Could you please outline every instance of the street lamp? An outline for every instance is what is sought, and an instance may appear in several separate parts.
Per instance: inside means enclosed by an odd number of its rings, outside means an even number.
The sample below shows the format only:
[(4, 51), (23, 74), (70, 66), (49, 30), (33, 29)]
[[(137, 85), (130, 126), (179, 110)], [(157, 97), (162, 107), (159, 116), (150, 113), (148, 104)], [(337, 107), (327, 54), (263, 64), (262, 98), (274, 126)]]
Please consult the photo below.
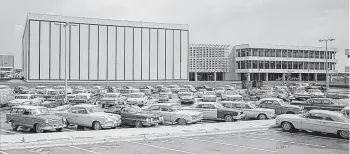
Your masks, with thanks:
[(320, 39), (319, 42), (325, 42), (326, 44), (326, 55), (325, 53), (326, 57), (326, 95), (328, 94), (329, 88), (329, 83), (328, 72), (329, 74), (328, 69), (329, 69), (328, 66), (328, 41), (330, 42), (336, 40), (334, 39)]
[(65, 103), (69, 102), (68, 101), (67, 96), (67, 84), (68, 86), (67, 79), (67, 34), (66, 36), (67, 32), (67, 28), (68, 26), (70, 31), (72, 25), (73, 26), (77, 26), (77, 25), (70, 22), (66, 22), (62, 23), (55, 23), (55, 25), (63, 26), (65, 31), (65, 59), (64, 57), (65, 61)]

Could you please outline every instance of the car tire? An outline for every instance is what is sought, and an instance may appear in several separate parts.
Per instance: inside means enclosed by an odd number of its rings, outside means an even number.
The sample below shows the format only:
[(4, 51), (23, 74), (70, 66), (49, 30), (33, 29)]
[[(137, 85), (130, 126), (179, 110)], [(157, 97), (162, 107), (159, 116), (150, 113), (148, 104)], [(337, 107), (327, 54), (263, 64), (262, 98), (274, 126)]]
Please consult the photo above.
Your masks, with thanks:
[(288, 122), (282, 122), (281, 126), (283, 131), (293, 132), (294, 131), (294, 127), (292, 123)]
[(78, 125), (77, 128), (79, 130), (83, 130), (85, 128), (82, 126)]
[(233, 122), (234, 121), (232, 116), (230, 115), (226, 115), (224, 118), (225, 122)]
[(68, 128), (70, 124), (67, 119), (66, 122), (66, 127), (64, 128)]
[(63, 128), (57, 128), (56, 131), (58, 132), (62, 132)]
[(338, 134), (340, 137), (341, 138), (345, 139), (349, 139), (349, 131), (341, 130), (340, 131), (339, 129)]
[(135, 128), (139, 128), (143, 127), (142, 124), (142, 122), (140, 121), (134, 121), (134, 124), (133, 124)]
[(181, 118), (177, 120), (178, 124), (181, 125), (186, 125), (187, 123), (185, 119)]
[(260, 120), (266, 120), (267, 118), (268, 117), (264, 114), (259, 114), (257, 118)]
[(101, 124), (99, 123), (101, 122), (96, 121), (94, 123), (93, 121), (92, 128), (95, 130), (101, 130), (102, 128)]
[(35, 132), (38, 133), (42, 133), (45, 131), (41, 128), (41, 124), (35, 124), (35, 128), (34, 126), (35, 130)]
[(13, 130), (17, 130), (19, 126), (14, 122), (12, 120), (11, 125), (11, 126)]

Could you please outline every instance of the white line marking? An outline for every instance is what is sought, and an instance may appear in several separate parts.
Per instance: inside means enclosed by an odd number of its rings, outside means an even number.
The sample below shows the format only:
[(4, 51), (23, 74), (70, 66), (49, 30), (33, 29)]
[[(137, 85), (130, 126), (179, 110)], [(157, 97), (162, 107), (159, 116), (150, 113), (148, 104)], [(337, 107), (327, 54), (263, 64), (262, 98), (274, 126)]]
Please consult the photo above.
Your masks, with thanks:
[(272, 153), (276, 153), (279, 151), (276, 151), (265, 149), (258, 148), (252, 147), (241, 145), (232, 144), (223, 142), (217, 142), (213, 141), (205, 140), (190, 138), (180, 137), (182, 138), (190, 140), (198, 141), (203, 142), (218, 144), (229, 146), (244, 148), (249, 149), (261, 151), (272, 152)]
[(97, 154), (103, 154), (98, 152), (97, 152), (85, 149), (74, 146), (67, 146), (73, 148), (84, 151)]
[(0, 131), (4, 131), (5, 132), (15, 134), (19, 134), (15, 132), (2, 129), (0, 129)]
[(251, 139), (258, 139), (267, 140), (281, 142), (295, 144), (303, 145), (308, 146), (319, 147), (323, 148), (327, 147), (323, 145), (316, 145), (312, 144), (302, 143), (299, 141), (295, 141), (291, 140), (287, 141), (288, 140), (283, 140), (271, 138), (257, 137), (246, 135), (237, 135), (235, 136), (245, 137)]
[(131, 143), (137, 144), (145, 146), (154, 147), (156, 148), (168, 150), (182, 153), (191, 154), (198, 154), (196, 153), (185, 151), (180, 150), (176, 149), (168, 148), (154, 145), (141, 143), (137, 142), (128, 142)]
[(9, 154), (3, 151), (0, 151), (1, 154)]
[(313, 139), (326, 139), (337, 140), (344, 141), (348, 141), (350, 140), (336, 138), (321, 136), (314, 135), (310, 134), (306, 134), (305, 132), (300, 132), (296, 133), (286, 132), (280, 131), (278, 132), (272, 133), (277, 135), (284, 134), (289, 134), (294, 136), (298, 135), (307, 137)]

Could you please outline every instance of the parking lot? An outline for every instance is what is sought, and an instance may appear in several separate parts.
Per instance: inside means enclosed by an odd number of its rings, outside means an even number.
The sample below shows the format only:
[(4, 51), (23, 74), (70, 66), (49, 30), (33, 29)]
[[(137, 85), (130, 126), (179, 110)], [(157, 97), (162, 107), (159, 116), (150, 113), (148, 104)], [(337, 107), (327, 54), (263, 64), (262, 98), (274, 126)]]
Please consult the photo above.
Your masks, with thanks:
[(282, 132), (280, 128), (272, 128), (266, 131), (259, 131), (214, 135), (210, 135), (190, 137), (181, 137), (157, 139), (148, 140), (147, 138), (137, 141), (123, 141), (89, 145), (79, 145), (59, 147), (51, 147), (28, 149), (2, 151), (1, 154), (26, 154), (30, 153), (53, 154), (59, 154), (63, 153), (70, 154), (86, 154), (90, 153), (99, 154), (125, 153), (136, 154), (179, 154), (183, 153), (188, 154), (211, 154), (234, 153), (264, 154), (275, 153), (291, 154), (300, 153), (334, 154), (347, 154), (349, 151), (349, 140), (339, 139), (336, 136), (313, 133), (301, 132), (294, 133)]

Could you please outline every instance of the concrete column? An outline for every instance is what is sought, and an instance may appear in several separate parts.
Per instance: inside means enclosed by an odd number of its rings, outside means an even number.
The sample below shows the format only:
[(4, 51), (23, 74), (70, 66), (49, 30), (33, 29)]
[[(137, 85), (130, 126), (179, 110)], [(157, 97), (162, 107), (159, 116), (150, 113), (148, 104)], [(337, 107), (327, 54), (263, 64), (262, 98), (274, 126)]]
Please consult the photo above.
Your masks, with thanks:
[(317, 73), (315, 73), (314, 76), (315, 81), (317, 81)]
[(197, 81), (197, 72), (195, 72), (195, 81)]
[(285, 73), (283, 73), (282, 77), (282, 81), (285, 81)]
[(266, 81), (269, 81), (268, 77), (268, 73), (264, 73), (267, 75), (265, 77)]
[(247, 73), (247, 81), (251, 81), (250, 76), (251, 73)]
[(303, 74), (299, 73), (299, 81), (302, 81), (302, 75)]
[(216, 72), (214, 72), (214, 81), (216, 81)]

